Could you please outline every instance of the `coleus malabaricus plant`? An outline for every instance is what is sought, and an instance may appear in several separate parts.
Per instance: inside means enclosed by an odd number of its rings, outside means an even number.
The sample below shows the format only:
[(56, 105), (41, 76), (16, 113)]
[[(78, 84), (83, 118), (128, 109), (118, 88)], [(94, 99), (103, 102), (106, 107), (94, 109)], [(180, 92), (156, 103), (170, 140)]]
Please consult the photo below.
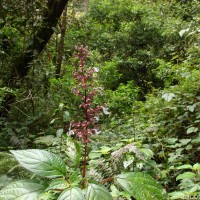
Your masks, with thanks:
[(77, 52), (76, 57), (78, 58), (79, 62), (79, 68), (75, 71), (74, 72), (74, 77), (75, 77), (77, 81), (77, 85), (74, 89), (73, 87), (73, 92), (82, 99), (82, 103), (80, 104), (79, 108), (83, 110), (84, 117), (83, 121), (77, 122), (73, 122), (72, 125), (73, 130), (76, 137), (80, 138), (84, 146), (83, 149), (84, 149), (83, 156), (82, 183), (82, 188), (84, 188), (85, 182), (86, 171), (87, 161), (87, 145), (90, 141), (89, 139), (90, 135), (95, 133), (97, 129), (94, 129), (95, 120), (95, 116), (102, 110), (102, 106), (94, 106), (93, 101), (93, 99), (96, 94), (97, 87), (96, 89), (93, 83), (94, 73), (96, 72), (95, 68), (88, 68), (85, 62), (85, 61), (89, 54), (89, 52), (87, 48), (81, 45), (76, 47)]

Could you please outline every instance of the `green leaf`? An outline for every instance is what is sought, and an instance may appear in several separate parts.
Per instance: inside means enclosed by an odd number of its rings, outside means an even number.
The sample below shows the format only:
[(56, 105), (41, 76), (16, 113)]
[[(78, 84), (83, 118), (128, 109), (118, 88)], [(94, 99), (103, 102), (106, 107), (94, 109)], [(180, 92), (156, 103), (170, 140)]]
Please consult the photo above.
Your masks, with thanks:
[(5, 173), (4, 175), (0, 175), (0, 188), (5, 187), (7, 185), (11, 182), (12, 182), (12, 178), (9, 178)]
[(62, 190), (66, 189), (70, 186), (69, 185), (66, 180), (62, 179), (54, 179), (50, 184), (48, 188), (46, 188), (46, 191), (51, 190), (53, 190), (57, 189)]
[(170, 102), (172, 99), (173, 98), (175, 97), (175, 94), (171, 93), (166, 93), (162, 95), (162, 98), (168, 102)]
[[(107, 146), (102, 146), (100, 151), (98, 151), (105, 155), (106, 154), (107, 154), (113, 149)], [(98, 152), (97, 150), (96, 152)]]
[(190, 112), (194, 112), (195, 108), (197, 104), (194, 104), (190, 106), (187, 106), (187, 108)]
[(85, 200), (83, 193), (80, 188), (71, 188), (67, 190), (66, 190), (63, 192), (61, 194), (58, 198), (58, 200)]
[(62, 135), (64, 131), (61, 127), (60, 129), (58, 129), (56, 133), (56, 137), (60, 138)]
[(90, 183), (87, 189), (86, 190), (86, 200), (112, 200), (112, 197), (109, 191), (102, 185), (92, 184)]
[(194, 133), (192, 132), (197, 132), (198, 130), (198, 128), (196, 127), (191, 127), (187, 129), (187, 134)]
[(166, 142), (166, 143), (171, 145), (176, 143), (178, 139), (176, 138), (167, 138), (163, 140)]
[(183, 172), (185, 173), (179, 174), (176, 178), (176, 180), (188, 179), (192, 179), (193, 178), (197, 175), (196, 174), (192, 172)]
[(38, 196), (43, 193), (45, 192), (45, 190), (46, 186), (43, 185), (38, 183), (38, 181), (21, 180), (12, 183), (7, 186), (0, 191), (0, 199), (7, 200), (38, 200)]
[(171, 192), (173, 193), (169, 193), (170, 199), (179, 199), (177, 200), (181, 199), (184, 199), (185, 195), (183, 192)]
[(33, 143), (38, 144), (44, 144), (48, 146), (52, 145), (53, 143), (57, 141), (57, 142), (60, 140), (52, 135), (47, 135), (45, 136), (37, 137), (34, 141)]
[(117, 176), (116, 180), (119, 186), (124, 190), (130, 193), (135, 199), (140, 200), (148, 199), (149, 200), (161, 200), (165, 199), (164, 195), (164, 191), (161, 185), (160, 185), (149, 175), (145, 173), (139, 172), (133, 172), (129, 173), (123, 174)]
[(185, 33), (189, 31), (189, 28), (185, 29), (184, 29), (179, 32), (180, 37), (182, 37)]
[(193, 165), (193, 169), (198, 171), (199, 169), (200, 171), (200, 164), (198, 163), (197, 163)]
[(70, 115), (69, 112), (65, 111), (63, 113), (63, 120), (66, 121), (68, 120)]
[(30, 149), (32, 150), (15, 150), (17, 151), (12, 150), (11, 152), (23, 167), (32, 172), (43, 177), (52, 178), (63, 176), (66, 176), (66, 169), (64, 161), (58, 156), (54, 154), (47, 151), (34, 149)]
[(192, 169), (192, 166), (187, 164), (185, 165), (183, 165), (176, 168), (178, 169)]
[(140, 151), (141, 152), (145, 155), (145, 157), (149, 158), (149, 159), (153, 157), (154, 155), (153, 151), (150, 149), (145, 148), (141, 148)]
[(54, 123), (56, 119), (57, 120), (59, 118), (53, 118), (55, 119), (51, 120), (50, 125)]
[(62, 111), (64, 107), (64, 103), (60, 103), (59, 106), (59, 110)]
[(186, 145), (192, 140), (190, 139), (180, 139), (179, 142), (184, 145)]

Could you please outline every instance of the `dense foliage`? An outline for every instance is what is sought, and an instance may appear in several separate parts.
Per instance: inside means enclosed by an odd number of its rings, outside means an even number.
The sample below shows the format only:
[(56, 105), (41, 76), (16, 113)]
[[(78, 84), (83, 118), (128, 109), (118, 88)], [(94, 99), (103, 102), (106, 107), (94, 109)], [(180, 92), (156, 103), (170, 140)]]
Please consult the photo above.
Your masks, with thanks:
[[(62, 5), (62, 0), (56, 1), (18, 1), (2, 0), (0, 4), (0, 39), (0, 179), (0, 199), (60, 199), (138, 199), (199, 199), (200, 187), (200, 60), (200, 5), (198, 0), (156, 0), (113, 0), (69, 1), (66, 8), (67, 14), (67, 20), (63, 15), (57, 25), (52, 9), (61, 11), (58, 2)], [(87, 46), (89, 53), (86, 61), (82, 64), (88, 69), (80, 71), (81, 64), (75, 56), (76, 47), (80, 45)], [(52, 29), (48, 32), (50, 40), (38, 34), (44, 27)], [(57, 65), (59, 56), (62, 56), (62, 67), (58, 70)], [(82, 88), (85, 95), (80, 94), (75, 88)], [(100, 112), (97, 116), (92, 113), (97, 107)], [(89, 85), (83, 85), (88, 76)], [(24, 68), (20, 68), (18, 63), (23, 63)], [(86, 94), (93, 89), (95, 94)], [(87, 114), (91, 113), (92, 124)], [(79, 139), (77, 135), (77, 129), (80, 129)], [(92, 130), (87, 136), (88, 129)], [(53, 23), (46, 23), (50, 19)], [(60, 50), (63, 44), (64, 50)]]

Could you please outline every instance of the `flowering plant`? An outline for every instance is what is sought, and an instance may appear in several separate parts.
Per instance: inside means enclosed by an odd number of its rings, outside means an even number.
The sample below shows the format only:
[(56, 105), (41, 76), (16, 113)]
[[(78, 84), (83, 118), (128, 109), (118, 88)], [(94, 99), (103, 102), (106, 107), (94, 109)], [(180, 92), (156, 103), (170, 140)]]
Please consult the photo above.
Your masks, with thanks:
[(82, 103), (80, 104), (79, 108), (83, 110), (84, 118), (84, 120), (80, 122), (74, 122), (72, 123), (72, 127), (76, 137), (80, 138), (84, 146), (83, 163), (83, 167), (82, 178), (83, 180), (82, 187), (83, 189), (85, 183), (84, 179), (86, 175), (87, 157), (87, 145), (89, 142), (89, 137), (91, 134), (96, 132), (96, 129), (94, 129), (95, 117), (101, 110), (102, 108), (99, 106), (94, 106), (93, 103), (93, 99), (96, 94), (96, 88), (94, 87), (93, 80), (93, 76), (95, 72), (95, 68), (87, 68), (85, 63), (85, 59), (88, 57), (89, 53), (86, 47), (84, 47), (81, 45), (76, 48), (78, 52), (76, 55), (79, 61), (79, 69), (74, 72), (74, 77), (76, 78), (77, 82), (77, 87), (73, 88), (74, 93), (82, 99)]

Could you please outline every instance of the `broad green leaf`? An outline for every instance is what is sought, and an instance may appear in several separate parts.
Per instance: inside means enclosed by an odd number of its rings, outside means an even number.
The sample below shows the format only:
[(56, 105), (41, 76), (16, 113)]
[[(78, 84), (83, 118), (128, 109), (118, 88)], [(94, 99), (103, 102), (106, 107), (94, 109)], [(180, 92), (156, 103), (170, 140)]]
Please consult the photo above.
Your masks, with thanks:
[(179, 174), (176, 178), (176, 180), (188, 179), (192, 179), (193, 178), (197, 175), (196, 174), (192, 172), (183, 172), (185, 173)]
[(192, 132), (197, 132), (198, 130), (198, 128), (196, 127), (191, 127), (187, 129), (187, 134), (194, 133)]
[(182, 37), (185, 33), (189, 31), (189, 28), (185, 29), (184, 29), (179, 32), (180, 37)]
[(63, 190), (68, 188), (69, 186), (69, 185), (66, 180), (58, 178), (59, 179), (54, 179), (50, 184), (48, 188), (46, 188), (46, 191), (51, 190), (60, 189), (58, 190)]
[(194, 111), (196, 106), (198, 105), (196, 104), (194, 104), (190, 106), (187, 106), (187, 109), (191, 112), (193, 112)]
[(170, 199), (176, 199), (181, 200), (179, 199), (184, 199), (185, 195), (183, 192), (171, 192), (173, 193), (169, 193)]
[(193, 169), (198, 171), (199, 169), (200, 171), (200, 164), (198, 163), (197, 163), (193, 165)]
[(71, 188), (67, 190), (66, 190), (63, 192), (61, 194), (58, 198), (58, 200), (85, 200), (83, 193), (80, 188)]
[(58, 129), (56, 133), (56, 137), (60, 138), (62, 135), (64, 131), (61, 127), (60, 129)]
[(12, 150), (11, 152), (23, 167), (32, 172), (43, 177), (52, 178), (63, 176), (66, 176), (66, 167), (64, 161), (58, 156), (54, 154), (44, 150), (30, 149), (32, 150), (15, 150), (17, 151)]
[(38, 181), (21, 180), (12, 183), (7, 186), (0, 191), (0, 199), (5, 200), (38, 200), (38, 196), (43, 193), (45, 192), (46, 186), (43, 185), (38, 183)]
[(60, 103), (59, 106), (59, 110), (62, 111), (64, 107), (64, 103)]
[(6, 174), (2, 175), (0, 173), (0, 188), (4, 187), (10, 183), (10, 181), (11, 183), (13, 179), (7, 176)]
[(107, 146), (102, 146), (100, 150), (98, 151), (94, 151), (96, 152), (100, 152), (105, 155), (106, 154), (107, 154), (113, 149)]
[(178, 169), (192, 169), (192, 166), (188, 164), (187, 164), (185, 165), (183, 165), (176, 168)]
[(180, 142), (180, 143), (184, 145), (186, 145), (192, 140), (190, 139), (182, 139), (178, 141)]
[(67, 149), (66, 153), (70, 161), (75, 165), (79, 165), (79, 164), (81, 160), (82, 151), (81, 150), (81, 144), (79, 142), (75, 142), (70, 138), (68, 138), (67, 141)]
[(86, 200), (112, 200), (112, 197), (109, 191), (102, 185), (92, 184), (91, 183), (88, 186), (87, 190), (86, 188)]
[(65, 111), (63, 113), (63, 120), (66, 121), (68, 120), (70, 115), (69, 116), (69, 112)]
[(57, 141), (57, 142), (60, 140), (52, 135), (47, 135), (45, 136), (37, 137), (34, 141), (35, 144), (44, 144), (48, 146), (52, 145), (53, 143)]
[(152, 158), (154, 155), (153, 151), (149, 149), (145, 148), (141, 148), (140, 151), (141, 152), (148, 158)]
[(97, 152), (91, 151), (89, 155), (90, 160), (91, 159), (100, 158), (101, 155), (103, 155), (99, 152)]
[(164, 191), (161, 185), (160, 185), (149, 175), (145, 173), (139, 172), (132, 172), (130, 173), (122, 174), (117, 176), (116, 179), (117, 182), (120, 187), (124, 190), (130, 193), (135, 199), (140, 200), (148, 199), (149, 200), (161, 200), (165, 199), (164, 195)]
[(171, 144), (171, 145), (176, 143), (178, 139), (176, 138), (167, 138), (163, 140), (169, 144)]
[(170, 102), (172, 99), (173, 98), (175, 97), (175, 94), (171, 93), (166, 93), (162, 95), (162, 98), (168, 102)]

